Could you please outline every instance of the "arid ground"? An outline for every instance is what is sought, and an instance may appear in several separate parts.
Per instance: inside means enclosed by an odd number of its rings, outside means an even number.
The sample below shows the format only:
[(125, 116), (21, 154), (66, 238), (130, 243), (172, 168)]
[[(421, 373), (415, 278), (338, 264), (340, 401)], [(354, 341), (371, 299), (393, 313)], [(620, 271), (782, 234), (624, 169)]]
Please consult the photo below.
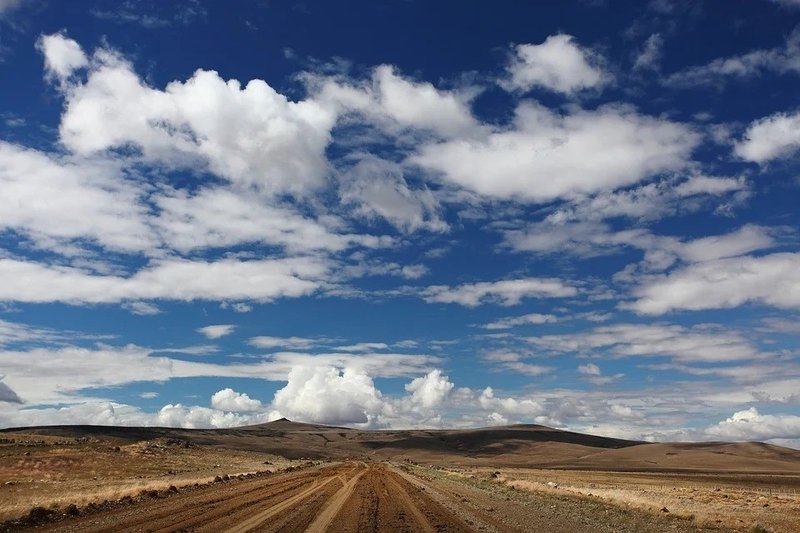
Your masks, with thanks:
[(544, 531), (800, 531), (800, 451), (757, 443), (649, 444), (565, 432), (539, 426), (512, 426), (474, 430), (422, 431), (362, 431), (281, 421), (231, 430), (182, 430), (159, 428), (60, 427), (7, 430), (0, 435), (0, 530), (79, 531)]

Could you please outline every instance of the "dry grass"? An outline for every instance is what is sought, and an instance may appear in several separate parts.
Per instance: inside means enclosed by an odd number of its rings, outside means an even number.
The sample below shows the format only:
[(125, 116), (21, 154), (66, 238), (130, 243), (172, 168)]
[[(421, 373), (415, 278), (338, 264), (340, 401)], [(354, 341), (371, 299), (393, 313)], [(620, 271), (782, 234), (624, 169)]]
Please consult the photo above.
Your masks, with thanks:
[(771, 531), (800, 531), (800, 478), (796, 476), (761, 476), (742, 474), (709, 475), (564, 471), (513, 468), (503, 470), (497, 475), (490, 469), (459, 470), (460, 475), (488, 478), (516, 489), (556, 494), (568, 493), (591, 498), (598, 498), (621, 507), (637, 508), (657, 514), (666, 512), (693, 521), (700, 526), (721, 526), (739, 529), (756, 528)]
[(216, 476), (241, 474), (260, 471), (273, 471), (291, 466), (294, 462), (272, 455), (202, 446), (185, 447), (185, 443), (161, 439), (134, 443), (95, 439), (72, 439), (15, 434), (5, 436), (14, 440), (0, 444), (0, 522), (26, 515), (33, 508), (62, 509), (71, 504), (79, 506), (137, 496), (144, 491), (163, 491), (173, 486), (178, 488), (212, 481)]
[(134, 497), (145, 491), (162, 491), (174, 486), (179, 488), (196, 483), (206, 483), (213, 480), (213, 476), (194, 480), (158, 481), (112, 481), (110, 485), (104, 486), (89, 487), (84, 491), (76, 484), (66, 487), (64, 491), (43, 492), (27, 497), (22, 496), (18, 499), (8, 500), (4, 499), (0, 504), (0, 520), (5, 520), (17, 518), (27, 515), (32, 508), (37, 507), (56, 510), (63, 509), (72, 504), (82, 507), (92, 503), (117, 500), (127, 497)]

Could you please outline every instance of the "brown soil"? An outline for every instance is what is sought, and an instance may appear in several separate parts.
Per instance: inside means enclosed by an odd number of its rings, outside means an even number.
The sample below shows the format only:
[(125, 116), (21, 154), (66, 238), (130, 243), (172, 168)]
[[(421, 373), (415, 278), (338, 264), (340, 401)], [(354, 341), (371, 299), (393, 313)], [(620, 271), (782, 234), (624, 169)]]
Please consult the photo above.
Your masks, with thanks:
[(434, 470), (383, 463), (349, 461), (331, 465), (310, 467), (302, 470), (217, 483), (127, 505), (119, 505), (50, 523), (28, 526), (39, 531), (85, 532), (96, 531), (199, 531), (230, 532), (263, 531), (409, 532), (520, 531), (546, 531), (554, 533), (590, 530), (600, 532), (699, 531), (694, 524), (684, 519), (623, 509), (586, 498), (540, 494), (510, 489), (501, 484), (440, 475)]

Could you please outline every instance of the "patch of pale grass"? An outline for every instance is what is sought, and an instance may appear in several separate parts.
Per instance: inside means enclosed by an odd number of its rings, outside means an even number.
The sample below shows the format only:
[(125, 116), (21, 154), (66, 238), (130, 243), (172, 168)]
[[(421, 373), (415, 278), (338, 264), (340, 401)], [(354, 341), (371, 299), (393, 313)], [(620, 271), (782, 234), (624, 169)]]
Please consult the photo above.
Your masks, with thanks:
[[(39, 489), (32, 493), (28, 490), (28, 495), (9, 499), (5, 494), (0, 500), (0, 521), (11, 520), (25, 516), (35, 507), (42, 507), (50, 509), (63, 509), (71, 504), (81, 507), (94, 503), (119, 500), (126, 497), (134, 497), (145, 491), (166, 491), (171, 485), (179, 488), (210, 483), (217, 475), (206, 475), (193, 477), (175, 477), (167, 479), (128, 479), (106, 480), (101, 483), (78, 482), (53, 484), (52, 489), (44, 490)], [(229, 473), (232, 477), (256, 472), (256, 470)]]
[(629, 488), (574, 485), (560, 483), (556, 486), (549, 485), (544, 481), (532, 481), (515, 479), (505, 476), (498, 476), (496, 481), (516, 489), (551, 494), (562, 494), (569, 493), (583, 497), (596, 498), (617, 506), (634, 508), (657, 514), (666, 508), (670, 515), (693, 521), (700, 526), (718, 526), (741, 527), (745, 525), (759, 522), (781, 530), (793, 530), (800, 527), (800, 502), (796, 498), (766, 497), (757, 493), (739, 492), (719, 492), (712, 489), (687, 489), (673, 488), (668, 491), (633, 485)]
[(33, 507), (42, 507), (50, 509), (62, 509), (71, 504), (81, 507), (93, 503), (118, 500), (127, 496), (132, 497), (138, 496), (141, 492), (155, 490), (160, 491), (167, 490), (171, 485), (179, 488), (197, 484), (208, 483), (213, 480), (214, 476), (193, 478), (181, 478), (166, 480), (140, 480), (116, 481), (97, 486), (60, 486), (58, 491), (46, 494), (40, 494), (22, 499), (0, 501), (0, 520), (9, 520), (25, 516)]
[(280, 470), (295, 463), (289, 460), (270, 454), (232, 450), (224, 450), (198, 445), (187, 448), (167, 445), (163, 440), (146, 441), (118, 446), (113, 440), (67, 445), (52, 438), (44, 445), (33, 447), (18, 445), (22, 437), (16, 435), (17, 443), (0, 445), (0, 477), (5, 483), (0, 482), (0, 521), (22, 517), (35, 507), (58, 509), (72, 504), (82, 507), (89, 504), (136, 496), (143, 491), (165, 490), (172, 486), (181, 487), (209, 482), (217, 475), (238, 475), (251, 472)]

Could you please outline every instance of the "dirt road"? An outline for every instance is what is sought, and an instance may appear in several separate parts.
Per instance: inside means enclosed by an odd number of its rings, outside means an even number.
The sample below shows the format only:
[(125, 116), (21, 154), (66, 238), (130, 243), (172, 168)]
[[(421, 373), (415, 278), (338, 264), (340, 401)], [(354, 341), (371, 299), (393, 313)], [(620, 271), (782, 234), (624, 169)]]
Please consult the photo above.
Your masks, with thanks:
[(511, 490), (490, 483), (463, 481), (441, 477), (416, 469), (382, 463), (346, 462), (268, 476), (219, 483), (173, 495), (74, 517), (36, 528), (40, 531), (88, 532), (93, 531), (136, 532), (196, 531), (200, 532), (297, 531), (376, 532), (547, 531), (551, 533), (574, 531), (699, 531), (690, 521), (667, 516), (655, 516), (635, 511), (620, 509), (603, 503), (571, 498), (553, 497)]

